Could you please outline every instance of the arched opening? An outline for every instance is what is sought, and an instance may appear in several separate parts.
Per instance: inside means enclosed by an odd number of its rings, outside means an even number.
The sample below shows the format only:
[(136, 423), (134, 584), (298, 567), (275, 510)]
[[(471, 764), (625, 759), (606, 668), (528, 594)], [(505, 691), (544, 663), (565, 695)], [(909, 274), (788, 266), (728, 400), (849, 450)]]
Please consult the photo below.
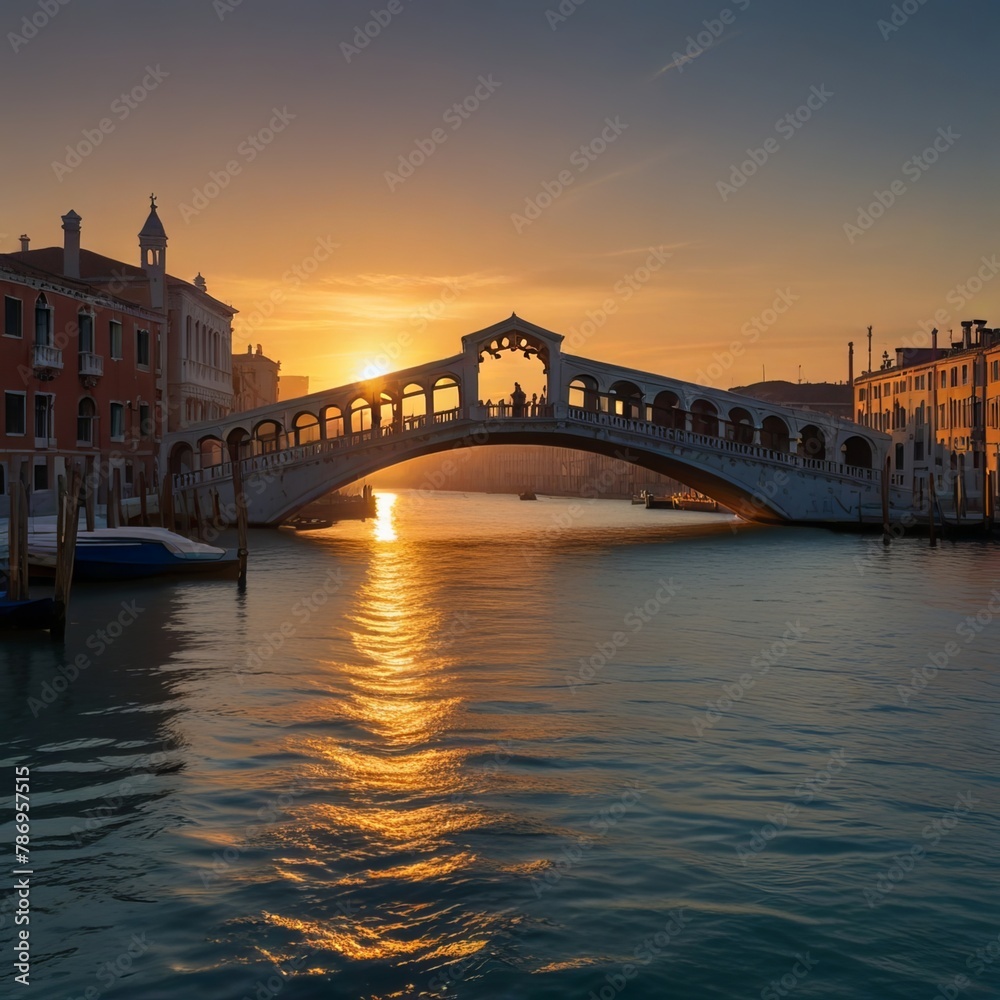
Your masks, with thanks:
[(728, 439), (735, 442), (745, 444), (752, 444), (754, 439), (754, 423), (752, 415), (745, 408), (735, 407), (729, 411), (729, 420), (727, 430)]
[(194, 455), (192, 447), (186, 443), (182, 442), (174, 445), (171, 450), (169, 460), (169, 468), (171, 473), (176, 475), (192, 472), (194, 467)]
[(343, 414), (339, 407), (335, 406), (327, 406), (321, 412), (326, 439), (331, 440), (344, 436), (345, 431)]
[(294, 441), (296, 445), (302, 445), (319, 441), (321, 437), (320, 421), (316, 415), (307, 411), (299, 413), (294, 419), (293, 424)]
[(53, 312), (47, 301), (46, 296), (42, 292), (36, 300), (35, 309), (35, 344), (41, 346), (51, 346), (53, 339)]
[(692, 431), (702, 435), (718, 437), (719, 428), (718, 411), (714, 404), (706, 400), (699, 399), (694, 402), (691, 409), (692, 417)]
[(609, 397), (610, 412), (615, 415), (621, 416), (631, 419), (643, 419), (645, 415), (642, 390), (636, 384), (626, 381), (618, 381), (611, 386)]
[(77, 419), (77, 444), (91, 445), (95, 444), (94, 424), (97, 414), (96, 405), (93, 399), (89, 397), (84, 397), (79, 401)]
[(230, 460), (234, 459), (241, 460), (250, 456), (252, 451), (251, 438), (247, 431), (243, 428), (236, 428), (228, 434), (226, 439), (227, 447), (227, 458)]
[(573, 379), (569, 385), (569, 406), (592, 412), (597, 412), (601, 409), (598, 380), (590, 376), (582, 375)]
[(372, 425), (372, 411), (370, 401), (360, 396), (350, 404), (348, 433), (355, 434), (370, 430)]
[(855, 467), (864, 468), (873, 468), (873, 453), (870, 443), (862, 437), (853, 436), (845, 440), (841, 448), (844, 464)]
[(224, 449), (223, 442), (219, 439), (213, 436), (209, 436), (201, 439), (198, 443), (199, 447), (199, 454), (200, 468), (205, 469), (221, 464), (224, 460)]
[(826, 447), (825, 436), (820, 428), (813, 425), (806, 425), (800, 431), (799, 456), (819, 460), (826, 460)]
[(254, 428), (253, 436), (255, 441), (255, 449), (258, 454), (267, 454), (279, 450), (282, 429), (280, 424), (273, 420), (264, 420)]
[(680, 398), (676, 393), (668, 390), (663, 390), (656, 395), (651, 408), (651, 422), (657, 425), (670, 428), (685, 429), (685, 414), (680, 404)]
[(427, 410), (427, 393), (424, 387), (415, 383), (410, 383), (403, 389), (401, 399), (401, 416), (403, 428), (407, 430), (420, 426), (424, 421)]
[(458, 411), (461, 405), (460, 390), (460, 382), (453, 376), (449, 375), (438, 379), (435, 383), (432, 390), (432, 411), (437, 415)]
[(788, 452), (790, 443), (790, 436), (787, 424), (780, 418), (776, 416), (768, 416), (763, 420), (761, 429), (760, 438), (762, 446), (780, 452)]

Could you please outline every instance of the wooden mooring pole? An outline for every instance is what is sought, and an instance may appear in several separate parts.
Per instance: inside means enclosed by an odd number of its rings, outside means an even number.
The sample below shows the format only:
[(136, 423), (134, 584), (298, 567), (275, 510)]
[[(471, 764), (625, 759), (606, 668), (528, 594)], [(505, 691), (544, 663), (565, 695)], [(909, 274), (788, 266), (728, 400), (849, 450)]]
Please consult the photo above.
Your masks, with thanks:
[(53, 621), (51, 630), (52, 638), (62, 639), (65, 634), (67, 612), (72, 584), (79, 519), (81, 477), (78, 469), (74, 467), (68, 477), (68, 488), (59, 496), (59, 512), (57, 520), (57, 559), (55, 585)]
[(238, 585), (241, 590), (246, 588), (248, 552), (248, 522), (246, 499), (242, 479), (242, 467), (237, 444), (231, 450), (232, 479), (236, 509), (238, 540), (239, 574)]
[(937, 543), (936, 530), (936, 493), (935, 482), (936, 476), (933, 470), (928, 479), (930, 512), (929, 531), (929, 541), (930, 547), (936, 547)]
[(890, 522), (890, 492), (891, 460), (887, 455), (884, 465), (881, 484), (882, 490), (883, 541), (883, 545), (888, 546), (891, 544)]

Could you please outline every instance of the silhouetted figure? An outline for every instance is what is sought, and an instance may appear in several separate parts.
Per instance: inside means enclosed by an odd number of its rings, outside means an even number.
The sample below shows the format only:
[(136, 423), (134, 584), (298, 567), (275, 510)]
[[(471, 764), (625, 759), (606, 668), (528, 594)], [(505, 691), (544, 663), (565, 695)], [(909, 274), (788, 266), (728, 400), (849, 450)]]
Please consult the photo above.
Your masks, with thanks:
[(538, 397), (537, 393), (533, 393), (531, 400), (530, 409), (530, 415), (533, 417), (538, 414)]
[(513, 418), (523, 418), (525, 415), (525, 407), (526, 395), (521, 388), (519, 383), (515, 382), (514, 386), (514, 390), (511, 395), (512, 411)]

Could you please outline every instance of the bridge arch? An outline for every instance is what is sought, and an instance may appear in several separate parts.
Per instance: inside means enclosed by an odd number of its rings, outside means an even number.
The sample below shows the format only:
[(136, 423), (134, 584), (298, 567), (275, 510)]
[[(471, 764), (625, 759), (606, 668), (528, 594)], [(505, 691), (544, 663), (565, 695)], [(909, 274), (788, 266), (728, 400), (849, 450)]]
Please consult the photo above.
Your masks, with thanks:
[(341, 407), (335, 404), (330, 404), (320, 410), (322, 432), (324, 439), (331, 440), (343, 437), (345, 433), (345, 426), (344, 415)]
[(304, 409), (296, 414), (291, 423), (294, 445), (306, 444), (321, 440), (322, 436), (322, 429), (319, 417), (310, 411)]
[(790, 447), (790, 432), (787, 423), (780, 417), (773, 415), (769, 415), (762, 420), (760, 436), (762, 446), (778, 452), (788, 452)]
[(752, 444), (755, 436), (755, 429), (754, 418), (748, 410), (742, 407), (732, 407), (729, 411), (727, 427), (727, 438), (737, 443)]
[(844, 464), (858, 468), (873, 468), (873, 451), (870, 443), (864, 438), (856, 435), (847, 438), (841, 446)]
[(609, 396), (609, 412), (615, 415), (622, 416), (628, 419), (645, 419), (644, 393), (642, 389), (632, 381), (624, 380), (619, 380), (610, 385)]
[(718, 409), (716, 405), (708, 400), (699, 398), (692, 403), (691, 410), (692, 424), (691, 428), (694, 433), (715, 437), (719, 437), (719, 428)]
[(434, 381), (431, 393), (433, 414), (445, 413), (460, 409), (462, 405), (462, 394), (461, 379), (452, 373), (448, 373), (439, 377)]
[(253, 428), (252, 435), (256, 452), (265, 454), (279, 450), (282, 443), (283, 429), (281, 424), (272, 418), (259, 421)]
[(827, 459), (826, 451), (827, 445), (825, 433), (816, 424), (807, 424), (799, 430), (799, 447), (798, 452), (801, 456), (821, 461)]
[(597, 379), (590, 375), (582, 374), (572, 378), (569, 384), (569, 405), (581, 409), (591, 412), (600, 412), (600, 387)]
[(657, 426), (684, 429), (686, 421), (686, 414), (681, 404), (681, 400), (678, 394), (671, 390), (662, 390), (656, 394), (652, 405), (651, 422)]

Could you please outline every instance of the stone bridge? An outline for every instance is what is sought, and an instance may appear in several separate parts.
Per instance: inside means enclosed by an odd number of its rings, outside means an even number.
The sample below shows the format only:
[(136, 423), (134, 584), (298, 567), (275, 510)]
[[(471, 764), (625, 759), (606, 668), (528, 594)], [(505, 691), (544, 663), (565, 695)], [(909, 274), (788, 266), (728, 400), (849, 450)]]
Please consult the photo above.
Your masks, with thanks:
[[(414, 457), (482, 445), (554, 445), (609, 455), (673, 477), (714, 498), (749, 520), (770, 523), (857, 526), (882, 523), (882, 477), (889, 435), (816, 412), (783, 407), (712, 388), (563, 353), (563, 337), (515, 316), (462, 339), (462, 351), (453, 357), (285, 401), (170, 434), (165, 440), (163, 457), (170, 471), (175, 509), (193, 511), (195, 494), (202, 511), (234, 502), (233, 462), (239, 462), (251, 525), (275, 526), (318, 497)], [(522, 405), (482, 403), (478, 388), (479, 364), (508, 350), (539, 360), (545, 372), (548, 397)], [(894, 520), (910, 507), (909, 493), (895, 480), (888, 486)]]

